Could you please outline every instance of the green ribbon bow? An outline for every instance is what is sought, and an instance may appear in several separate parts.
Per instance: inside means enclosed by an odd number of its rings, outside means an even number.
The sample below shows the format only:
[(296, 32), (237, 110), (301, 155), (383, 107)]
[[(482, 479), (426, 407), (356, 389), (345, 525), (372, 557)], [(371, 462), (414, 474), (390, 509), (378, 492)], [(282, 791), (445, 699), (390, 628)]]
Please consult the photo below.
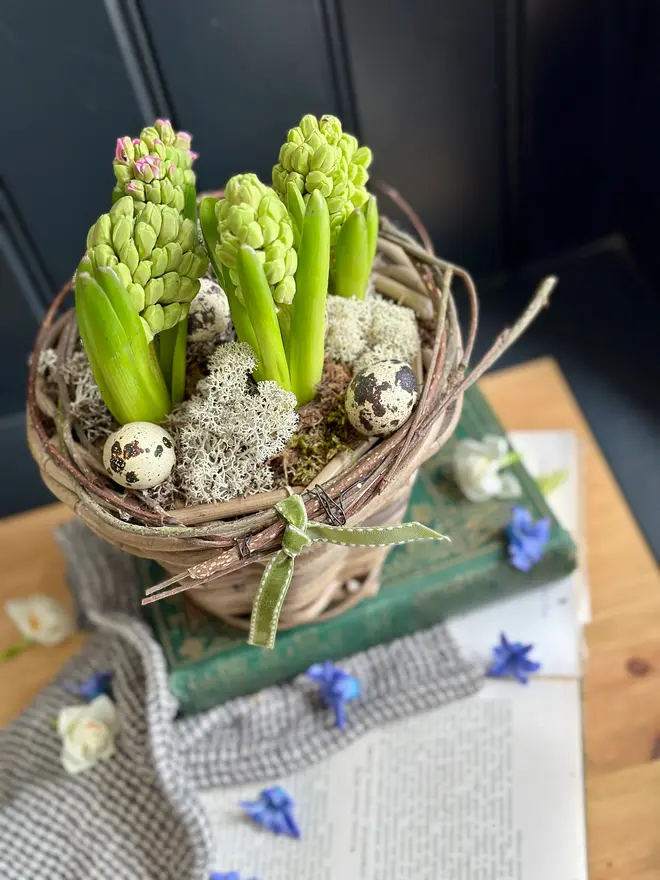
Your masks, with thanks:
[(381, 547), (398, 545), (420, 540), (447, 539), (447, 537), (417, 522), (391, 526), (369, 527), (352, 527), (335, 526), (309, 521), (303, 500), (299, 495), (293, 495), (276, 505), (276, 510), (288, 523), (282, 539), (282, 548), (273, 556), (263, 574), (253, 606), (248, 640), (249, 644), (270, 648), (274, 646), (280, 611), (293, 575), (295, 558), (308, 546), (319, 541), (354, 547)]

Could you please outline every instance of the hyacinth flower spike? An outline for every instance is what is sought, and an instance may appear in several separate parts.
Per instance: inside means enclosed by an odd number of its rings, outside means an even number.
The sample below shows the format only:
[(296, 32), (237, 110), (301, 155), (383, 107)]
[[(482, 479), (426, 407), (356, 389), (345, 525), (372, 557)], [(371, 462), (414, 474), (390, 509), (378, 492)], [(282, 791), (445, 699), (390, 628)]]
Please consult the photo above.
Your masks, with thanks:
[(202, 227), (208, 246), (213, 246), (215, 262), (223, 266), (222, 273), (235, 327), (240, 339), (251, 344), (259, 360), (261, 377), (278, 382), (285, 390), (290, 390), (290, 377), (283, 334), (288, 335), (289, 320), (288, 311), (296, 291), (295, 275), (298, 261), (297, 253), (293, 246), (295, 238), (292, 222), (287, 209), (274, 192), (263, 184), (254, 174), (241, 174), (230, 178), (225, 189), (225, 198), (215, 201), (216, 233), (210, 229), (209, 204), (205, 199), (202, 205)]
[(205, 252), (197, 243), (195, 223), (185, 219), (172, 207), (154, 204), (142, 204), (125, 195), (115, 203), (108, 214), (102, 215), (91, 228), (87, 240), (87, 250), (76, 275), (76, 308), (82, 340), (98, 385), (110, 410), (118, 421), (163, 421), (171, 408), (172, 379), (167, 385), (157, 359), (157, 336), (187, 319), (189, 304), (199, 289), (199, 278), (206, 270), (208, 262)]

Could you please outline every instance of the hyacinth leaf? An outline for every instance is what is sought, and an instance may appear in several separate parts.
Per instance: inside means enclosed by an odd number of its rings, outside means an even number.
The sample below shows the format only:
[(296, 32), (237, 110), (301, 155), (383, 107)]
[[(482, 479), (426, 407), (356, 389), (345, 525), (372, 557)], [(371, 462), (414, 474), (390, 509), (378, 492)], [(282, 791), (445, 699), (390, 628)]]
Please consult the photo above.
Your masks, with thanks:
[(316, 191), (310, 195), (305, 212), (296, 275), (296, 294), (292, 307), (289, 347), (289, 364), (291, 373), (292, 389), (300, 406), (313, 399), (322, 376), (324, 357), (325, 313), (330, 257), (330, 222), (327, 202), (320, 192)]
[(248, 314), (258, 342), (261, 368), (266, 379), (275, 381), (285, 390), (291, 390), (289, 370), (272, 293), (261, 262), (256, 251), (248, 245), (241, 245), (238, 252), (236, 264)]
[[(239, 341), (249, 344), (260, 361), (260, 353), (256, 337), (245, 305), (239, 301), (228, 273), (224, 271), (225, 267), (217, 260), (216, 249), (218, 241), (217, 226), (217, 220), (215, 206), (219, 200), (212, 197), (207, 197), (201, 200), (199, 211), (200, 223), (208, 255), (216, 277), (226, 293), (235, 330)], [(258, 381), (256, 373), (254, 378)]]
[(369, 239), (366, 219), (362, 211), (356, 209), (350, 215), (344, 224), (339, 235), (335, 248), (335, 283), (334, 292), (338, 295), (348, 298), (353, 297), (364, 300), (371, 268), (369, 257)]
[[(89, 291), (83, 289), (87, 282), (82, 279), (85, 274), (79, 269), (76, 274), (75, 283), (76, 318), (83, 346), (87, 355), (94, 378), (106, 405), (116, 420), (120, 421), (118, 414), (121, 410), (120, 404), (115, 403), (103, 372), (96, 358), (95, 348), (92, 343), (93, 337), (93, 303), (89, 303)], [(107, 329), (110, 336), (116, 328), (111, 324)], [(89, 343), (84, 342), (88, 339)]]
[(305, 203), (300, 191), (292, 182), (287, 184), (287, 207), (292, 220), (293, 227), (298, 239), (295, 245), (298, 245), (300, 236), (302, 231), (305, 209)]
[(142, 323), (130, 297), (114, 270), (104, 267), (99, 267), (94, 275), (105, 293), (126, 335), (141, 380), (154, 402), (155, 407), (161, 410), (164, 418), (171, 408), (169, 395), (161, 372), (148, 350), (149, 345), (145, 336)]
[(369, 270), (371, 272), (377, 251), (378, 243), (379, 220), (377, 200), (375, 196), (371, 195), (367, 204), (365, 212), (367, 227), (368, 238)]
[(134, 421), (161, 422), (167, 416), (167, 410), (160, 407), (145, 387), (135, 363), (128, 337), (109, 299), (99, 284), (87, 272), (78, 272), (76, 276), (76, 309), (82, 341), (89, 358), (92, 371), (106, 403), (116, 420), (122, 424)]
[(281, 304), (277, 306), (277, 316), (285, 352), (288, 356), (290, 338), (291, 320), (291, 305), (287, 304)]

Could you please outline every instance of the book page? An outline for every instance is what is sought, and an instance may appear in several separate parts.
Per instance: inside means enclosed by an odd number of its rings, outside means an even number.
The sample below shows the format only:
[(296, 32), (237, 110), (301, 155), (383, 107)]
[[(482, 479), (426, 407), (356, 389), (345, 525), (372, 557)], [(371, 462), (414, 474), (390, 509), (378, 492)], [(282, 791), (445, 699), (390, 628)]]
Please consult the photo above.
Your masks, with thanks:
[[(493, 645), (499, 641), (500, 632), (504, 631), (511, 640), (534, 644), (533, 658), (542, 664), (541, 675), (579, 677), (582, 672), (584, 656), (582, 626), (589, 617), (588, 589), (583, 566), (583, 557), (580, 553), (578, 569), (567, 578), (500, 600), (451, 618), (448, 622), (449, 630), (466, 655), (485, 667), (489, 662)], [(568, 479), (550, 495), (548, 501), (560, 523), (568, 530), (579, 546), (580, 540), (580, 505), (581, 483), (578, 438), (571, 431), (545, 431), (541, 432), (513, 432), (510, 436), (513, 447), (522, 454), (524, 465), (535, 476), (561, 470), (568, 470)]]
[[(488, 681), (479, 696), (375, 730), (325, 762), (284, 779), (265, 781), (263, 785), (208, 791), (202, 796), (215, 836), (214, 870), (240, 870), (242, 876), (278, 880), (490, 880), (584, 880), (586, 873), (579, 685), (575, 682), (537, 679), (526, 688), (511, 682)], [(262, 786), (281, 783), (296, 800), (302, 840), (277, 837), (255, 825), (240, 811), (239, 800), (255, 798)]]

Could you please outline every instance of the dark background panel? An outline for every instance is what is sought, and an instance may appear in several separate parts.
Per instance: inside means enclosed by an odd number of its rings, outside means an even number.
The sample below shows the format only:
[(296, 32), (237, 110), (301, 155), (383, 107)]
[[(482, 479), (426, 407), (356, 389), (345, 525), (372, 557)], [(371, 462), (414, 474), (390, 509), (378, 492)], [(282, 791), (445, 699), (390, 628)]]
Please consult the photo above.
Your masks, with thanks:
[(620, 229), (621, 174), (628, 136), (628, 107), (631, 97), (631, 74), (634, 48), (629, 37), (637, 15), (637, 4), (608, 0), (519, 0), (519, 19), (520, 177), (520, 198), (517, 222), (518, 260), (535, 259), (573, 248)]
[(404, 3), (399, 0), (344, 0), (342, 8), (361, 133), (376, 155), (372, 172), (400, 190), (426, 223), (439, 250), (450, 260), (467, 264), (480, 273), (501, 269), (503, 262), (506, 173), (506, 83), (502, 52), (505, 35), (502, 23), (507, 3), (500, 0), (419, 0)]
[(0, 321), (0, 373), (2, 377), (0, 400), (2, 407), (0, 414), (0, 516), (12, 514), (54, 500), (40, 479), (37, 467), (28, 451), (25, 435), (24, 401), (29, 357), (41, 316), (41, 307), (34, 294), (33, 280), (22, 259), (19, 247), (7, 225), (6, 217), (0, 212), (0, 295), (2, 306), (2, 317)]
[(658, 245), (660, 222), (660, 176), (657, 169), (660, 152), (660, 39), (660, 4), (655, 0), (638, 0), (634, 4), (635, 14), (628, 23), (628, 43), (632, 56), (630, 86), (626, 94), (627, 128), (622, 141), (625, 151), (620, 167), (620, 179), (622, 195), (622, 227), (643, 270), (655, 285), (656, 289), (660, 287), (660, 249)]
[(137, 133), (144, 122), (104, 3), (75, 0), (28, 0), (21, 2), (9, 1), (0, 6), (0, 103), (4, 136), (0, 137), (0, 173), (44, 265), (54, 290), (71, 275), (84, 249), (86, 232), (98, 215), (109, 207), (113, 180), (111, 165), (116, 138), (125, 133)]
[(2, 378), (2, 414), (20, 411), (24, 408), (28, 358), (32, 348), (41, 317), (40, 308), (31, 299), (30, 280), (24, 272), (24, 268), (8, 230), (4, 219), (0, 213), (0, 294), (2, 305), (2, 317), (0, 321), (0, 374)]
[(200, 189), (221, 188), (232, 174), (254, 170), (266, 183), (270, 183), (271, 170), (287, 132), (306, 113), (340, 113), (324, 5), (317, 0), (243, 0), (239, 3), (198, 0), (188, 8), (191, 14), (181, 15), (180, 0), (142, 0), (141, 9), (159, 68), (169, 94), (175, 123), (194, 134), (193, 148), (201, 155), (196, 165)]

